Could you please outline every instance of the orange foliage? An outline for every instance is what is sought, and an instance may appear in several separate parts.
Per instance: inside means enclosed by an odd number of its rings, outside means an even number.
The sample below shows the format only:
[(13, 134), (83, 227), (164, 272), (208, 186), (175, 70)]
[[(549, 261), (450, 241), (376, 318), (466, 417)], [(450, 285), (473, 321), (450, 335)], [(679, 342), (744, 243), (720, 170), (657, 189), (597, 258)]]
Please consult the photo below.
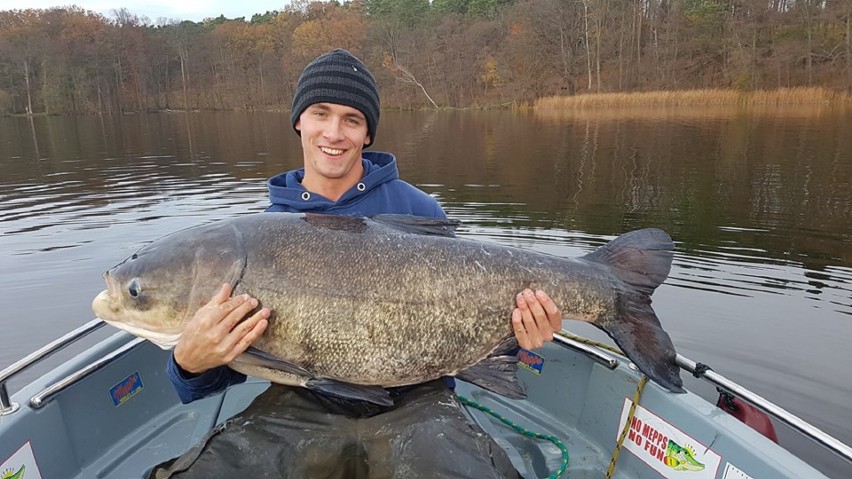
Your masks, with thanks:
[(362, 15), (354, 15), (350, 8), (329, 3), (323, 5), (325, 10), (324, 15), (304, 22), (293, 31), (293, 54), (304, 61), (308, 60), (326, 51), (336, 48), (342, 48), (353, 52), (357, 52), (362, 49), (366, 38), (367, 26)]

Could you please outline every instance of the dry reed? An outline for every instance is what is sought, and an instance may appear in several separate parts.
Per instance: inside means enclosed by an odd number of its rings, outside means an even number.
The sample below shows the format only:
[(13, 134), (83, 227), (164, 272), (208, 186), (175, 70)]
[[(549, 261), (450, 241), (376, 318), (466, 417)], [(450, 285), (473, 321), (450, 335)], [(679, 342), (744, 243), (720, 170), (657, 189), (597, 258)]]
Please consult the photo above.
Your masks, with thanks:
[(844, 105), (852, 106), (852, 95), (821, 88), (786, 88), (777, 90), (745, 92), (744, 91), (715, 89), (707, 90), (661, 91), (652, 92), (585, 94), (570, 96), (558, 96), (541, 98), (535, 101), (534, 106), (536, 110), (594, 109), (611, 108), (666, 107), (751, 106), (760, 107), (794, 105)]

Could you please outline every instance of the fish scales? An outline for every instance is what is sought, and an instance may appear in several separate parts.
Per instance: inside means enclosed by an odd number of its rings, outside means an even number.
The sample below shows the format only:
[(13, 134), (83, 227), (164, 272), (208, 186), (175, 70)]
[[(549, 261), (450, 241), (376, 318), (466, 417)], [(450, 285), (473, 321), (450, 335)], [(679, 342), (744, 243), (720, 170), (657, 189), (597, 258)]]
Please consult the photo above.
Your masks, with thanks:
[[(301, 224), (303, 240), (296, 241), (293, 225), (272, 223), (269, 228), (258, 228), (262, 235), (244, 235), (249, 256), (246, 271), (237, 290), (263, 299), (263, 305), (276, 312), (270, 320), (271, 331), (255, 343), (256, 347), (288, 361), (296, 362), (323, 377), (344, 378), (349, 382), (368, 385), (380, 377), (384, 385), (403, 385), (454, 372), (487, 356), (500, 340), (511, 333), (510, 318), (515, 294), (526, 286), (544, 286), (559, 303), (584, 305), (576, 300), (578, 287), (567, 277), (565, 263), (530, 252), (509, 256), (504, 249), (466, 240), (406, 234), (376, 224), (354, 235), (351, 230), (328, 230)], [(286, 234), (291, 239), (274, 250), (273, 258), (267, 258), (261, 245)], [(264, 295), (255, 285), (283, 285), (278, 294)], [(320, 250), (307, 253), (298, 243), (325, 246)], [(252, 264), (281, 264), (289, 268), (253, 268)], [(528, 273), (512, 266), (518, 262), (529, 264)], [(394, 248), (387, 249), (385, 238), (395, 237)], [(286, 324), (297, 318), (298, 330)], [(443, 273), (435, 281), (433, 267)], [(588, 316), (588, 311), (578, 310), (577, 315)], [(524, 261), (526, 256), (536, 257), (537, 261)], [(298, 338), (282, 342), (281, 337)], [(411, 260), (429, 258), (429, 262)], [(533, 278), (551, 278), (536, 282)]]

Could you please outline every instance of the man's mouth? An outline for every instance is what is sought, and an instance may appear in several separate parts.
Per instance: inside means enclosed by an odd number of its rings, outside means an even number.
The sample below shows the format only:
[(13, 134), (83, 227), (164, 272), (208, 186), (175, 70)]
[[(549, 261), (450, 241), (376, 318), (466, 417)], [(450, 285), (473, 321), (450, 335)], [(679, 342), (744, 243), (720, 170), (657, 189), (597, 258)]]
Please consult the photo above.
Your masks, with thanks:
[(320, 147), (320, 150), (325, 153), (329, 155), (337, 156), (343, 154), (345, 150), (341, 149), (337, 149), (325, 147)]

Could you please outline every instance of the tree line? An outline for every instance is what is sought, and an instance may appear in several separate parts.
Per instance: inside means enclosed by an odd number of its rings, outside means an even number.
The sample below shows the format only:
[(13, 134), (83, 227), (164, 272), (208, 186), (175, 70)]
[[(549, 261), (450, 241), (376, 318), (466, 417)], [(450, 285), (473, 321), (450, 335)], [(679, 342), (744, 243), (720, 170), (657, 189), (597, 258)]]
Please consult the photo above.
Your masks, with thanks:
[(117, 113), (177, 109), (288, 109), (300, 71), (314, 56), (332, 48), (346, 48), (361, 57), (371, 68), (381, 88), (384, 107), (405, 109), (487, 107), (527, 104), (541, 97), (590, 93), (722, 88), (745, 90), (816, 86), (852, 92), (852, 0), (431, 0), (353, 0), (345, 3), (296, 0), (282, 10), (236, 19), (220, 17), (197, 22), (139, 17), (127, 9), (114, 10), (108, 17), (76, 7), (0, 11), (0, 113)]

